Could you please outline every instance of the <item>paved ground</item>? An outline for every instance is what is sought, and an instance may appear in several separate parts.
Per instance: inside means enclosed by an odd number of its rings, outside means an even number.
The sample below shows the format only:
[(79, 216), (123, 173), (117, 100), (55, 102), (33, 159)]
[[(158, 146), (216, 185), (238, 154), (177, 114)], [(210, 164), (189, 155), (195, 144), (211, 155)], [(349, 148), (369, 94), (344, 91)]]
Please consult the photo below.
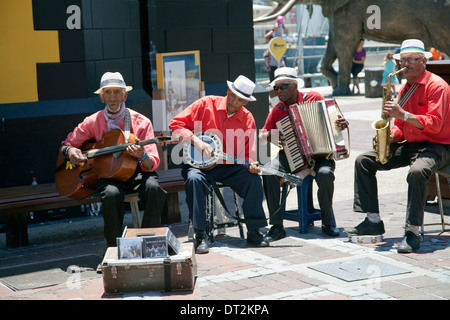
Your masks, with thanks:
[[(450, 255), (449, 232), (426, 234), (419, 251), (412, 254), (398, 254), (395, 250), (403, 235), (407, 186), (405, 180), (407, 168), (378, 173), (379, 198), (381, 210), (386, 229), (383, 242), (373, 244), (358, 244), (349, 242), (343, 233), (337, 238), (331, 238), (321, 234), (320, 223), (310, 227), (308, 234), (300, 234), (297, 221), (285, 221), (287, 237), (271, 244), (269, 248), (257, 248), (247, 247), (245, 240), (240, 239), (237, 227), (228, 228), (226, 234), (217, 236), (208, 255), (196, 255), (198, 274), (193, 291), (177, 292), (151, 292), (121, 295), (104, 295), (102, 275), (95, 275), (88, 279), (33, 289), (15, 290), (0, 283), (0, 300), (54, 300), (77, 299), (89, 300), (138, 299), (163, 300), (192, 300), (191, 306), (202, 306), (192, 301), (201, 300), (206, 304), (206, 300), (253, 300), (244, 302), (249, 306), (264, 306), (264, 301), (279, 300), (448, 300), (450, 296)], [(21, 268), (45, 261), (56, 261), (63, 258), (97, 255), (100, 261), (103, 254), (104, 246), (101, 216), (29, 227), (30, 246), (17, 249), (6, 249), (4, 235), (0, 241), (0, 276), (9, 267)], [(353, 166), (355, 157), (360, 153), (371, 148), (371, 122), (380, 116), (381, 99), (367, 99), (362, 96), (336, 98), (342, 110), (351, 124), (351, 158), (337, 162), (334, 210), (339, 228), (353, 227), (365, 217), (352, 212), (353, 190)], [(187, 241), (187, 210), (181, 193), (182, 222), (169, 226), (181, 242)], [(429, 204), (425, 216), (426, 223), (438, 221), (437, 205)], [(296, 208), (295, 191), (288, 198), (287, 208)], [(172, 312), (179, 313), (188, 312), (188, 302)], [(322, 88), (324, 96), (328, 94), (327, 88)], [(127, 214), (127, 223), (131, 223), (131, 216)], [(230, 315), (239, 312), (229, 309)], [(227, 312), (222, 305), (222, 310), (216, 312)], [(22, 277), (31, 276), (28, 274), (18, 275)], [(446, 215), (450, 211), (446, 205)], [(361, 278), (352, 278), (359, 274)]]

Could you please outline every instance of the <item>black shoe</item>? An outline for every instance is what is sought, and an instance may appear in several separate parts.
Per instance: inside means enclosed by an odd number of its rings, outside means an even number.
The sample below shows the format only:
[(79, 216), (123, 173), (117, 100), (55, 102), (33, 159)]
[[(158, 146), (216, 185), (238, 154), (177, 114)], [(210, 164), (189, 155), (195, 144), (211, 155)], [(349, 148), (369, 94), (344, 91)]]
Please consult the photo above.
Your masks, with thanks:
[(197, 254), (201, 254), (208, 253), (209, 251), (209, 242), (206, 235), (201, 233), (197, 233), (195, 236), (195, 253)]
[(397, 251), (399, 253), (410, 253), (414, 252), (419, 249), (420, 245), (420, 237), (415, 234), (414, 232), (410, 231), (405, 231), (405, 236), (402, 241), (399, 245)]
[(377, 223), (370, 222), (367, 217), (366, 217), (364, 221), (355, 227), (344, 230), (344, 232), (348, 235), (380, 235), (385, 233), (384, 225), (383, 221), (381, 221)]
[(328, 226), (323, 225), (322, 228), (322, 232), (326, 234), (331, 237), (338, 237), (340, 234), (339, 229), (335, 227), (330, 225)]
[(262, 233), (258, 230), (252, 230), (247, 232), (247, 243), (257, 247), (265, 247), (269, 246), (269, 241), (265, 239)]
[(286, 237), (286, 232), (283, 226), (278, 224), (272, 226), (265, 238), (268, 242), (279, 240), (285, 237)]

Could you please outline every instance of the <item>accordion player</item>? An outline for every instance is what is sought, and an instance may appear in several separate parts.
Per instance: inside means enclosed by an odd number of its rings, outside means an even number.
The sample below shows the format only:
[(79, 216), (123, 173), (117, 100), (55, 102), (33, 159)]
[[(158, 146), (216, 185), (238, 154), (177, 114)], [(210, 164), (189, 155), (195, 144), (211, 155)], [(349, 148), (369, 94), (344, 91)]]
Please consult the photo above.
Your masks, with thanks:
[(340, 128), (336, 127), (335, 122), (338, 117), (338, 107), (335, 100), (323, 100), (302, 103), (289, 106), (288, 114), (277, 121), (276, 125), (282, 136), (282, 146), (286, 154), (291, 172), (295, 173), (308, 167), (314, 167), (315, 157), (320, 156), (330, 159), (341, 160), (349, 157), (349, 152), (346, 146), (344, 137)]

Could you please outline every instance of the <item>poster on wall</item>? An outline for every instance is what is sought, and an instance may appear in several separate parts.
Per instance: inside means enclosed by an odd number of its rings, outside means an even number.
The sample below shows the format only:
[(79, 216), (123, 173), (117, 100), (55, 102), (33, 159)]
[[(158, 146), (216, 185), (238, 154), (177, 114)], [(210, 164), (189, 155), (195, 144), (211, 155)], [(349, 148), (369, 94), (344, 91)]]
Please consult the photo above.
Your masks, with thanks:
[(187, 51), (185, 52), (180, 52), (162, 53), (156, 54), (157, 80), (157, 89), (164, 90), (165, 104), (165, 113), (161, 110), (165, 117), (161, 120), (165, 123), (163, 130), (168, 130), (168, 126), (172, 118), (183, 110), (192, 103), (200, 98), (201, 92), (200, 61), (200, 51)]

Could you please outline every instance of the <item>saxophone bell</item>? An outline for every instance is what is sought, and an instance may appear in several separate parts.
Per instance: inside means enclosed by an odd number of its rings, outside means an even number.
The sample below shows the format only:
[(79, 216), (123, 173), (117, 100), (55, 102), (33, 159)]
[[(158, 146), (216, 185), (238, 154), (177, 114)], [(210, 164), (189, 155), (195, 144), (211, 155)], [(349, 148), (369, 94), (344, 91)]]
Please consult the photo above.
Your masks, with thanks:
[(390, 120), (381, 119), (373, 122), (371, 127), (376, 130), (376, 134), (373, 138), (373, 148), (377, 153), (376, 157), (376, 161), (380, 162), (381, 164), (385, 164), (392, 155), (390, 149)]

